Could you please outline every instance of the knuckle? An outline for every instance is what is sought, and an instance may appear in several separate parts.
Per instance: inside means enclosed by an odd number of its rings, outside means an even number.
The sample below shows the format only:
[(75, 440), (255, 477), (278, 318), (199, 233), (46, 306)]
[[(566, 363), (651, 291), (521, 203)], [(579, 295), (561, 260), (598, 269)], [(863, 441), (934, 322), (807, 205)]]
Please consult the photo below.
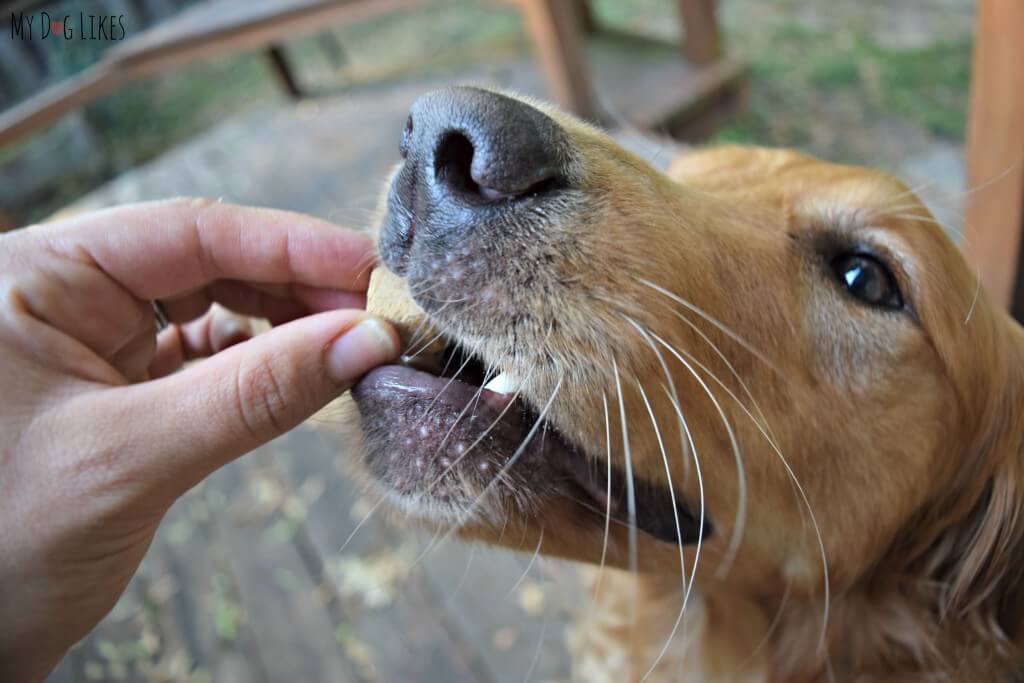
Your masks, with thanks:
[(244, 364), (238, 368), (236, 383), (236, 405), (241, 421), (249, 435), (255, 442), (262, 442), (281, 434), (292, 426), (290, 403), (285, 387), (290, 385), (289, 378), (294, 374), (268, 358), (262, 358)]

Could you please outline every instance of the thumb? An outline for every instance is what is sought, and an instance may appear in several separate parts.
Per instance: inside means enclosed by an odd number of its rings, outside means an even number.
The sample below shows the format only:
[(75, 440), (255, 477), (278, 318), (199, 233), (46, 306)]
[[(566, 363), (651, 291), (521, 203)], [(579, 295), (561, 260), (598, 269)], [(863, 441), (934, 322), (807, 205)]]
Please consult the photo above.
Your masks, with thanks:
[(389, 324), (355, 309), (323, 313), (293, 321), (244, 342), (171, 376), (121, 389), (134, 395), (119, 398), (130, 406), (132, 425), (149, 433), (147, 452), (133, 454), (137, 466), (155, 468), (141, 477), (161, 479), (169, 475), (187, 487), (221, 465), (292, 429), (339, 395), (369, 370), (396, 357), (399, 348), (397, 335)]

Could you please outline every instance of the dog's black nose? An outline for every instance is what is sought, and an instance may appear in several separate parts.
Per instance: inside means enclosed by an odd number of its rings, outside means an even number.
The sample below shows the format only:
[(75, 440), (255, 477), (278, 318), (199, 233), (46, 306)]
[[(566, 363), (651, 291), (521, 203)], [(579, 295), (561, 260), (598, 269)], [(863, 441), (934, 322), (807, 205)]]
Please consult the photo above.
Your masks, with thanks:
[(419, 98), (413, 105), (401, 137), (400, 151), (408, 166), (417, 167), (420, 180), (430, 182), (436, 199), (453, 199), (474, 204), (489, 204), (524, 195), (542, 192), (558, 184), (564, 176), (567, 154), (567, 137), (558, 125), (544, 113), (511, 97), (471, 87), (459, 87), (438, 91)]

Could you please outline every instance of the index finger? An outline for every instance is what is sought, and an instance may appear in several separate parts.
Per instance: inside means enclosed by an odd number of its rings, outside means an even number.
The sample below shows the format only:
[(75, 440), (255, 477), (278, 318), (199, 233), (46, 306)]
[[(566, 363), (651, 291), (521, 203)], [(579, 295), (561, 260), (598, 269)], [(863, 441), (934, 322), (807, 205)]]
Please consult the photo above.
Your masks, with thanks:
[(366, 290), (370, 268), (376, 257), (371, 238), (313, 217), (286, 211), (241, 206), (198, 199), (176, 199), (123, 206), (81, 216), (44, 228), (50, 243), (77, 258), (87, 257), (140, 299), (156, 299), (195, 290), (217, 280), (227, 279), (268, 283), (295, 283), (320, 288), (362, 292)]

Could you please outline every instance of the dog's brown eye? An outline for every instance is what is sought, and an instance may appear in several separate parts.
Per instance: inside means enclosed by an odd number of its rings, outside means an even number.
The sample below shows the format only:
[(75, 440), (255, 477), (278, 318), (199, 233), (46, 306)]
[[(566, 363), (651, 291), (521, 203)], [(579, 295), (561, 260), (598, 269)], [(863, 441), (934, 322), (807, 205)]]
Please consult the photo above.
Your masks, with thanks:
[(903, 307), (902, 297), (893, 274), (882, 262), (873, 256), (861, 253), (844, 253), (836, 257), (832, 262), (833, 271), (847, 291), (858, 300), (869, 305), (891, 309), (899, 309)]

